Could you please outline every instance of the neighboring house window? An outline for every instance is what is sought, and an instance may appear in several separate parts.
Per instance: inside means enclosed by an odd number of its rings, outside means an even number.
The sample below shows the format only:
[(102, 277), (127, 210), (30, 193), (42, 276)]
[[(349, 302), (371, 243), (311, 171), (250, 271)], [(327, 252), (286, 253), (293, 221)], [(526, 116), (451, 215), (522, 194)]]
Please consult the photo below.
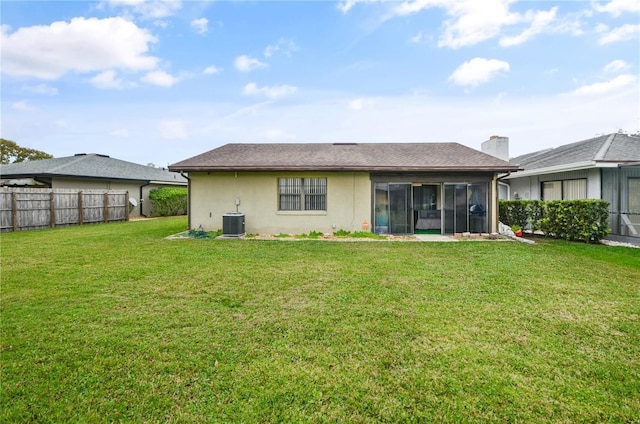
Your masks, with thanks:
[(321, 210), (326, 210), (326, 192), (327, 182), (326, 178), (278, 178), (279, 210), (285, 211), (308, 210), (316, 211)]
[(587, 199), (587, 179), (577, 179), (575, 180), (567, 180), (563, 181), (563, 200), (572, 200)]
[(553, 181), (543, 182), (542, 185), (543, 198), (545, 201), (558, 200), (572, 200), (587, 199), (587, 179), (575, 179), (573, 180)]
[(640, 214), (640, 178), (628, 178), (628, 209), (631, 213), (636, 214)]
[(545, 182), (541, 184), (543, 184), (543, 199), (546, 201), (558, 200), (562, 200), (562, 186), (561, 181), (553, 181), (549, 182)]
[(633, 235), (637, 237), (640, 236), (640, 178), (628, 178), (628, 206), (626, 216), (623, 216), (623, 223), (627, 225), (627, 229), (623, 234)]

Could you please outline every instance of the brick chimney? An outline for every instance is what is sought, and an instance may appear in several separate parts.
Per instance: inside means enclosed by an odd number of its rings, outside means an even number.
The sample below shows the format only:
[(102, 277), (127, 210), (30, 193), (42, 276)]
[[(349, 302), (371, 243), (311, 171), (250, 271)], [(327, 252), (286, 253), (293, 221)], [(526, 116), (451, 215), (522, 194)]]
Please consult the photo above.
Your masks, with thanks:
[(503, 160), (509, 161), (509, 138), (496, 135), (492, 135), (489, 139), (481, 144), (481, 151), (488, 154)]

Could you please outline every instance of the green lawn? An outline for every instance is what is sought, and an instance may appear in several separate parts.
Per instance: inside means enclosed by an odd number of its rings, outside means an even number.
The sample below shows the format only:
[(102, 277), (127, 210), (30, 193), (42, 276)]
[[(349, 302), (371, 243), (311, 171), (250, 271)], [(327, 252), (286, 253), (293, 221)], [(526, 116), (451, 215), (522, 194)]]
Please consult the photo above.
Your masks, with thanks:
[(511, 242), (464, 241), (459, 243), (291, 241), (164, 239), (186, 229), (185, 217), (1, 234), (1, 422), (314, 422), (640, 422), (640, 250), (545, 240), (535, 245)]

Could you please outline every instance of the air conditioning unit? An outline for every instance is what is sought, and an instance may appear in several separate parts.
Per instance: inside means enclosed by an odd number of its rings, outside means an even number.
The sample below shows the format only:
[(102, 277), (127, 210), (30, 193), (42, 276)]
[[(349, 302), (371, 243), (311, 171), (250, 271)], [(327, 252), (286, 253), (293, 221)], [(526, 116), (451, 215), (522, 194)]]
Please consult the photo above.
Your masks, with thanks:
[(223, 232), (222, 237), (241, 237), (245, 235), (245, 216), (243, 213), (235, 212), (231, 212), (223, 215)]

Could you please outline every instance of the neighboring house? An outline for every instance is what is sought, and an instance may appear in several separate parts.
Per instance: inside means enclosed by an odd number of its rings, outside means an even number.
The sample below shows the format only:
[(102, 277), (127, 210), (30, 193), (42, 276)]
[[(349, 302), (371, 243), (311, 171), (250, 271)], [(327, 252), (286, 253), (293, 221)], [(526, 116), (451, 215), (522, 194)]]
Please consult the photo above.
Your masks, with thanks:
[(77, 154), (73, 156), (31, 161), (2, 165), (0, 169), (0, 185), (7, 186), (40, 187), (59, 189), (83, 189), (128, 190), (132, 208), (130, 212), (131, 217), (148, 215), (151, 211), (151, 203), (149, 199), (149, 193), (152, 189), (165, 186), (187, 186), (187, 180), (179, 174), (165, 169), (141, 165), (112, 158), (106, 155), (96, 154)]
[(245, 215), (246, 232), (263, 234), (297, 234), (319, 231), (325, 233), (340, 230), (355, 231), (372, 230), (380, 234), (403, 234), (426, 233), (448, 234), (468, 232), (479, 233), (497, 232), (497, 178), (500, 173), (515, 171), (519, 168), (489, 155), (456, 143), (326, 143), (322, 144), (229, 144), (169, 166), (169, 170), (188, 172), (190, 197), (189, 227), (216, 230), (223, 227), (223, 215), (237, 210)]
[(611, 204), (609, 226), (614, 236), (631, 237), (640, 237), (640, 136), (620, 133), (614, 133), (512, 158), (509, 162), (524, 169), (516, 174), (508, 175), (500, 180), (509, 185), (509, 193), (500, 197), (514, 199), (568, 200), (577, 199), (603, 199)]

